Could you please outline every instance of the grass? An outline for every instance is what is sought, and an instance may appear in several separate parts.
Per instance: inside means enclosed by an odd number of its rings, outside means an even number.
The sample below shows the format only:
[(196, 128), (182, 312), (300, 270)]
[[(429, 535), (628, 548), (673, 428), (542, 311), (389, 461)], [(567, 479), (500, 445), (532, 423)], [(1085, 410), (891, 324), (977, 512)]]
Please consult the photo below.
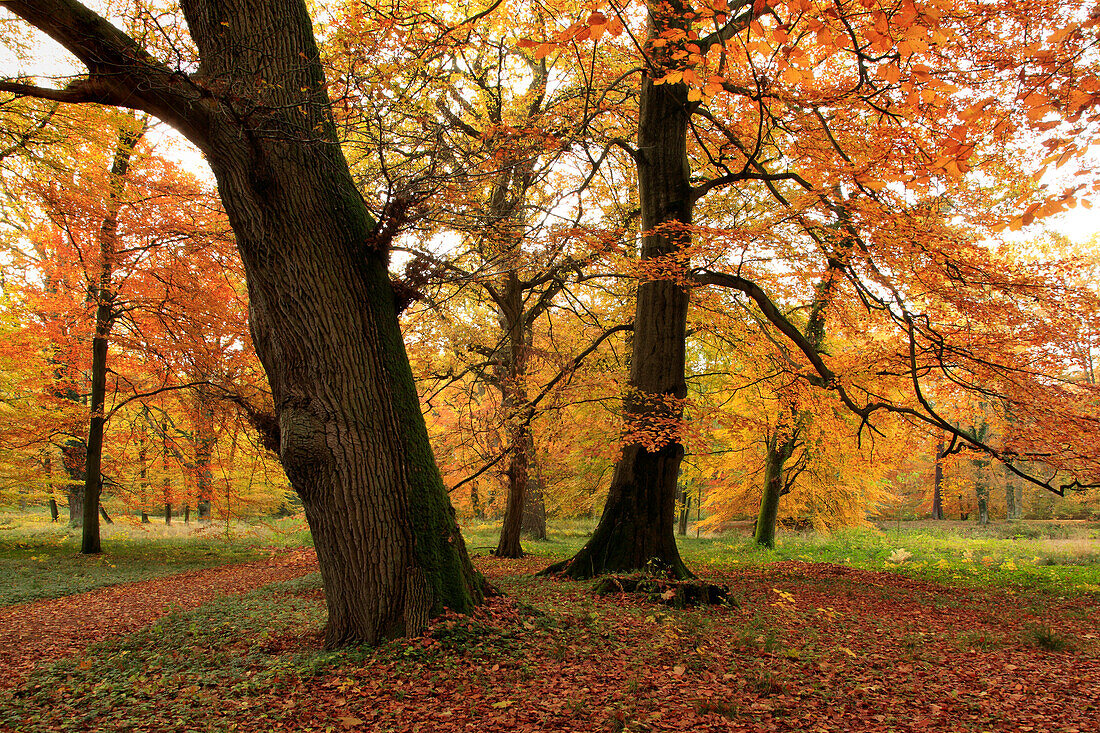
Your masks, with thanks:
[(159, 522), (143, 525), (129, 518), (117, 518), (114, 524), (101, 527), (104, 554), (94, 556), (79, 555), (80, 529), (51, 523), (45, 514), (1, 513), (0, 518), (0, 575), (6, 582), (0, 585), (0, 606), (78, 593), (113, 584), (143, 580), (184, 571), (260, 559), (274, 548), (299, 546), (308, 541), (308, 533), (302, 533), (300, 520), (276, 520), (262, 524), (232, 523), (227, 533), (225, 524), (184, 525), (181, 521), (168, 526)]
[[(1100, 594), (1100, 524), (1074, 521), (995, 522), (985, 527), (959, 521), (918, 521), (840, 530), (830, 533), (794, 533), (781, 530), (775, 549), (759, 548), (745, 535), (692, 536), (678, 537), (681, 554), (689, 566), (707, 565), (730, 569), (782, 561), (826, 562), (871, 570), (884, 570), (952, 585), (975, 587), (991, 585), (1019, 590), (1041, 590), (1056, 594)], [(548, 556), (548, 561), (568, 557), (582, 546), (596, 524), (591, 519), (552, 523), (548, 542), (523, 541), (525, 551)], [(500, 523), (467, 521), (462, 529), (472, 553), (489, 553), (496, 545)]]

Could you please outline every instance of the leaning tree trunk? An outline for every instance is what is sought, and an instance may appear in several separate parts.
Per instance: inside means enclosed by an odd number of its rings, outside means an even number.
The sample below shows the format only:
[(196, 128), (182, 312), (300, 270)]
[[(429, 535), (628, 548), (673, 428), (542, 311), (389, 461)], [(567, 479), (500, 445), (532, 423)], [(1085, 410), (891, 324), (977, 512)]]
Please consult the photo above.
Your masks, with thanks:
[(279, 425), (281, 462), (305, 509), (322, 572), (329, 615), (325, 633), (326, 646), (380, 640), (421, 630), (431, 614), (446, 608), (467, 612), (481, 599), (481, 584), (472, 569), (432, 452), (399, 327), (388, 271), (388, 227), (375, 227), (341, 152), (308, 8), (303, 0), (180, 0), (200, 61), (193, 75), (168, 67), (87, 7), (67, 0), (7, 0), (5, 8), (52, 35), (88, 67), (89, 77), (70, 87), (66, 99), (141, 108), (171, 123), (201, 149), (212, 169), (244, 263), (250, 306), (250, 325), (257, 352), (268, 375)]
[[(686, 86), (679, 84), (654, 85), (648, 76), (641, 84), (637, 163), (642, 240), (640, 267), (643, 273), (637, 291), (628, 391), (623, 402), (626, 430), (644, 432), (644, 441), (627, 443), (617, 463), (603, 513), (591, 538), (574, 557), (548, 568), (547, 572), (561, 572), (573, 578), (585, 578), (604, 573), (649, 568), (680, 579), (692, 575), (680, 557), (674, 534), (677, 483), (684, 450), (677, 435), (685, 396), (685, 341), (689, 295), (685, 285), (672, 279), (645, 279), (645, 268), (659, 263), (666, 268), (674, 264), (673, 259), (691, 240), (685, 228), (691, 222), (692, 196), (686, 147), (689, 113)], [(654, 27), (651, 14), (650, 38), (655, 38), (662, 29)]]
[(324, 636), (327, 647), (418, 633), (431, 615), (447, 607), (464, 613), (480, 600), (481, 593), (433, 456), (399, 327), (387, 266), (389, 254), (353, 182), (337, 141), (309, 15), (301, 0), (254, 2), (223, 0), (217, 3), (183, 2), (189, 27), (203, 58), (203, 77), (233, 92), (212, 102), (207, 132), (198, 139), (213, 170), (245, 264), (253, 339), (268, 376), (279, 421), (281, 462), (303, 504), (318, 556), (329, 614)]

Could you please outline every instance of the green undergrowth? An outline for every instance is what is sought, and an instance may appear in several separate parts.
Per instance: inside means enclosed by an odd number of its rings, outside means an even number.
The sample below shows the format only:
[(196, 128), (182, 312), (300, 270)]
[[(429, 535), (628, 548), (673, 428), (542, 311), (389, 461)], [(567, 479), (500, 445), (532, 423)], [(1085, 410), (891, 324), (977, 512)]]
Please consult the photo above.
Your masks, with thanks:
[(103, 554), (92, 556), (79, 555), (80, 529), (51, 523), (46, 516), (11, 514), (0, 514), (0, 576), (6, 579), (0, 586), (0, 606), (74, 594), (113, 584), (144, 580), (180, 572), (259, 559), (276, 550), (301, 546), (309, 537), (299, 529), (300, 521), (284, 520), (253, 524), (233, 522), (227, 533), (225, 524), (174, 523), (168, 527), (160, 521), (145, 526), (124, 517), (102, 528)]

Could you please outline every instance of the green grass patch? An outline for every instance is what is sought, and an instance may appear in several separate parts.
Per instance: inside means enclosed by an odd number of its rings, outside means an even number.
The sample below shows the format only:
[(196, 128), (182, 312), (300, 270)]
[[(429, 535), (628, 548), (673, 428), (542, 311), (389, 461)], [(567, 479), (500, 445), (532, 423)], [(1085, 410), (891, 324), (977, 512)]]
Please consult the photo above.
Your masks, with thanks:
[(0, 606), (74, 594), (113, 584), (144, 580), (185, 571), (254, 560), (265, 556), (271, 549), (301, 546), (308, 535), (302, 536), (299, 520), (280, 520), (261, 524), (231, 523), (227, 533), (225, 524), (174, 523), (168, 526), (161, 523), (145, 525), (120, 519), (102, 528), (103, 554), (92, 556), (80, 555), (80, 529), (52, 523), (43, 514), (0, 514), (0, 577), (7, 579), (0, 587)]

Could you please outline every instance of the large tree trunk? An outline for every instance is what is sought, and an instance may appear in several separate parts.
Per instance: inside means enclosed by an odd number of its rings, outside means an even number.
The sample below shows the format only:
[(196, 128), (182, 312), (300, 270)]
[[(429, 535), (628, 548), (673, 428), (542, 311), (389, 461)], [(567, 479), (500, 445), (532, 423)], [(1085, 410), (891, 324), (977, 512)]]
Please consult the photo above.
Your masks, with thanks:
[[(672, 279), (642, 280), (638, 283), (628, 392), (623, 403), (626, 429), (646, 431), (645, 442), (626, 444), (616, 465), (604, 510), (593, 536), (573, 558), (547, 569), (583, 579), (603, 573), (651, 568), (680, 579), (691, 575), (680, 557), (674, 534), (677, 485), (684, 450), (677, 436), (686, 392), (685, 371), (685, 340), (689, 295), (683, 284)], [(689, 112), (686, 87), (680, 84), (654, 85), (648, 76), (641, 84), (637, 164), (642, 237), (641, 267), (659, 260), (665, 265), (691, 241), (684, 228), (691, 220), (692, 196), (686, 146)], [(649, 35), (653, 39), (664, 29), (655, 25), (652, 12)]]
[[(482, 596), (433, 456), (397, 320), (384, 243), (374, 237), (375, 226), (352, 179), (336, 138), (309, 15), (302, 0), (284, 0), (262, 3), (225, 0), (217, 3), (184, 2), (188, 24), (203, 57), (203, 75), (213, 85), (225, 84), (235, 95), (214, 101), (209, 130), (199, 141), (212, 168), (237, 239), (247, 276), (252, 337), (269, 379), (279, 422), (281, 462), (304, 507), (319, 559), (329, 614), (324, 636), (327, 647), (418, 633), (431, 615), (447, 607), (466, 613)], [(235, 97), (243, 98), (249, 114), (240, 117)]]
[(172, 123), (201, 149), (213, 171), (245, 267), (253, 341), (269, 379), (279, 425), (281, 463), (305, 507), (321, 569), (329, 613), (325, 645), (378, 641), (422, 629), (430, 615), (447, 607), (464, 613), (482, 598), (480, 583), (472, 569), (433, 456), (399, 327), (388, 272), (388, 241), (374, 225), (341, 152), (308, 9), (304, 0), (180, 0), (201, 63), (192, 76), (159, 63), (127, 36), (81, 5), (63, 0), (10, 0), (5, 7), (58, 39), (88, 67), (90, 79), (68, 99), (140, 107)]

